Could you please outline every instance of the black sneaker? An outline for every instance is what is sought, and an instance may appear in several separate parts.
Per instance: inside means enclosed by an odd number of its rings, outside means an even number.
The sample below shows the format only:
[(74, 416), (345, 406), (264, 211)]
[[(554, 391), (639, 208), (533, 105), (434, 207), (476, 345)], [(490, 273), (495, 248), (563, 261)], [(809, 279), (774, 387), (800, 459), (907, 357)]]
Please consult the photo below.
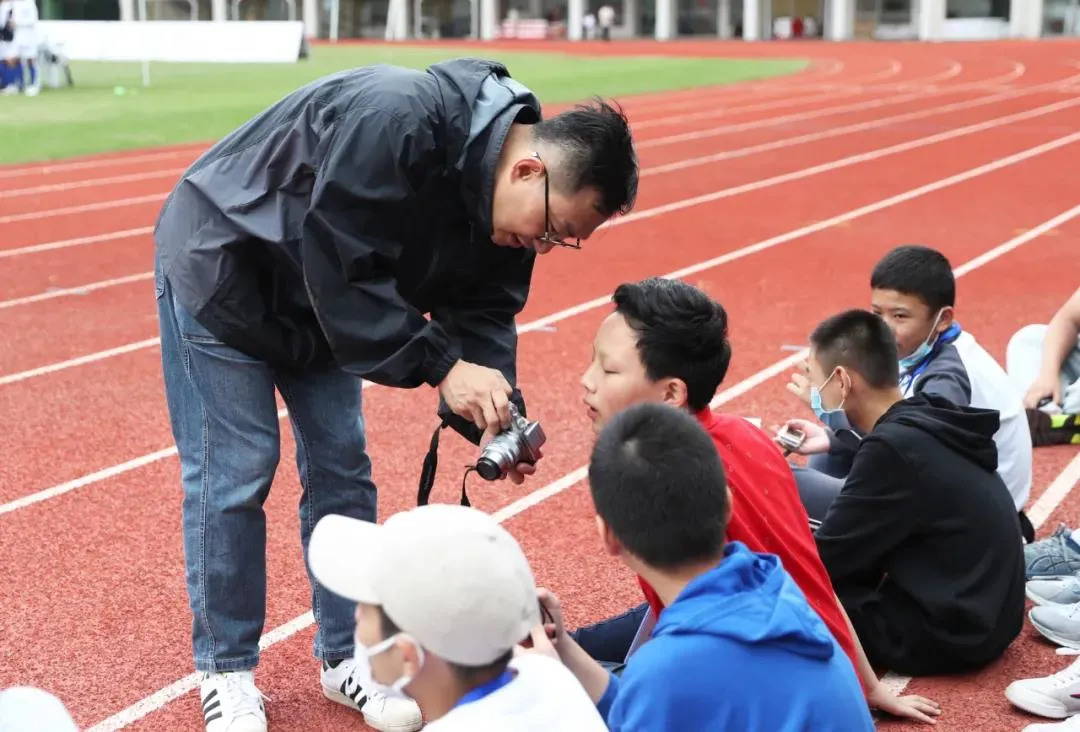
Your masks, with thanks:
[(1080, 415), (1062, 414), (1050, 414), (1038, 409), (1026, 409), (1027, 419), (1034, 447), (1071, 444), (1080, 445)]

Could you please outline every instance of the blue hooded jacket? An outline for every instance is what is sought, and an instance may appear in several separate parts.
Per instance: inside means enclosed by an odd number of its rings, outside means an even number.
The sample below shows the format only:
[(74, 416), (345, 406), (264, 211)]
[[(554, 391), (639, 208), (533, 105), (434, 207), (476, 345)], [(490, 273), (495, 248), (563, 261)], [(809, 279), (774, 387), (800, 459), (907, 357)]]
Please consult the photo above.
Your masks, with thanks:
[(646, 731), (699, 732), (738, 730), (745, 732), (874, 732), (874, 723), (853, 666), (775, 555), (752, 553), (742, 542), (729, 542), (720, 565), (692, 580), (672, 604), (663, 610), (651, 638), (630, 658), (621, 677), (613, 676), (597, 706), (612, 732)]

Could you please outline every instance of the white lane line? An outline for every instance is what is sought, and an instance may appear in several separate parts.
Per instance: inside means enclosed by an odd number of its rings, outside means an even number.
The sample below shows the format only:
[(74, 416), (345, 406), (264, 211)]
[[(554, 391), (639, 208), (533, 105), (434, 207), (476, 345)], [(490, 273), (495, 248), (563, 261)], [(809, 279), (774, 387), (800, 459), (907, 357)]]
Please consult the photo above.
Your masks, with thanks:
[(0, 258), (5, 258), (38, 253), (72, 247), (81, 246), (152, 234), (153, 227), (148, 226), (88, 236), (60, 240), (10, 249), (0, 249)]
[[(825, 130), (768, 142), (748, 147), (726, 150), (712, 155), (698, 156), (642, 169), (641, 177), (662, 174), (689, 167), (707, 164), (804, 143), (817, 141), (890, 124), (983, 105), (1044, 89), (1034, 88), (959, 102)], [(882, 99), (772, 118), (758, 122), (733, 124), (701, 131), (670, 136), (638, 143), (639, 148), (705, 138), (730, 133), (774, 126), (852, 111), (876, 108), (911, 100), (952, 93), (953, 89), (930, 95), (918, 94)], [(105, 242), (115, 238), (124, 238), (153, 233), (153, 227), (141, 227), (117, 232), (57, 241), (7, 250), (0, 249), (0, 258), (31, 254), (63, 248)], [(1079, 75), (1070, 78), (1080, 80)]]
[[(969, 89), (977, 89), (990, 82), (978, 82), (941, 89), (933, 88), (925, 84), (941, 74), (926, 78), (922, 84), (911, 82), (917, 93), (851, 104), (817, 108), (811, 111), (769, 118), (758, 122), (740, 123), (642, 141), (637, 148), (643, 149), (751, 129), (770, 127), (797, 121), (896, 104), (923, 98), (956, 93)], [(845, 95), (832, 93), (815, 96), (792, 98), (742, 106), (727, 106), (722, 110), (715, 109), (716, 101), (698, 99), (687, 102), (680, 106), (707, 107), (705, 111), (687, 114), (671, 115), (631, 123), (635, 131), (655, 126), (665, 126), (753, 111), (762, 111), (801, 104), (820, 103), (838, 97), (859, 95), (866, 92), (857, 90)], [(0, 199), (135, 182), (180, 175), (186, 168), (169, 169), (97, 178), (16, 189), (0, 190)], [(1008, 92), (1013, 96), (1027, 94), (1037, 86)], [(945, 71), (945, 76), (952, 75), (958, 68)], [(1047, 88), (1054, 83), (1068, 83), (1064, 81), (1040, 85)], [(873, 87), (868, 87), (866, 91), (878, 91)]]
[[(9, 215), (0, 217), (0, 224), (42, 219), (58, 216), (110, 209), (164, 200), (168, 193), (120, 199), (116, 199), (70, 207), (66, 207)], [(667, 141), (679, 141), (701, 137), (711, 136), (716, 133), (710, 130), (704, 130), (699, 132), (662, 138), (660, 144), (667, 144)], [(1045, 84), (1029, 87), (1019, 91), (1006, 93), (1006, 96), (1022, 96), (1034, 93), (1061, 82), (1049, 82)], [(648, 147), (652, 142), (648, 140), (640, 142), (638, 147)], [(822, 117), (823, 110), (807, 113)], [(751, 127), (764, 125), (768, 123), (747, 123)], [(925, 95), (917, 94), (911, 97), (919, 97)]]
[[(899, 204), (980, 176), (1079, 141), (1080, 132), (1076, 132), (905, 192), (728, 253), (682, 270), (679, 276), (719, 265)], [(960, 128), (929, 137), (862, 154), (795, 172), (632, 213), (604, 224), (601, 228), (616, 227), (711, 202), (773, 184), (767, 181), (787, 181), (807, 177), (812, 169), (821, 172), (873, 159), (904, 150), (960, 136), (971, 132), (1005, 124), (1004, 120), (1046, 114), (1066, 106), (1080, 105), (1079, 98), (968, 126), (968, 133), (962, 133)], [(29, 370), (0, 377), (0, 386), (152, 346), (157, 345), (157, 338), (136, 343)], [(609, 300), (604, 296), (563, 310), (521, 326), (518, 331), (523, 333), (549, 326), (558, 321), (603, 305)]]
[(153, 279), (153, 271), (141, 273), (99, 281), (69, 288), (60, 288), (52, 289), (34, 295), (0, 301), (0, 310), (68, 296), (81, 296), (97, 290), (139, 282), (147, 281)]
[[(1004, 94), (982, 99), (954, 103), (822, 131), (768, 142), (752, 146), (719, 152), (711, 155), (690, 158), (663, 165), (645, 168), (641, 172), (642, 177), (658, 174), (662, 174), (773, 150), (876, 128), (899, 122), (922, 118), (957, 110), (987, 104), (1016, 95)], [(60, 290), (52, 290), (36, 295), (0, 302), (0, 309), (47, 300), (68, 295), (80, 295), (89, 291), (127, 284), (150, 278), (153, 272), (147, 272), (126, 277), (114, 278)], [(146, 227), (135, 231), (151, 232), (152, 228)], [(767, 183), (775, 178), (756, 182)], [(741, 192), (746, 192), (742, 187), (736, 187)], [(57, 248), (50, 245), (42, 245), (51, 248)], [(79, 244), (89, 243), (80, 240)], [(778, 182), (788, 182), (784, 179)]]

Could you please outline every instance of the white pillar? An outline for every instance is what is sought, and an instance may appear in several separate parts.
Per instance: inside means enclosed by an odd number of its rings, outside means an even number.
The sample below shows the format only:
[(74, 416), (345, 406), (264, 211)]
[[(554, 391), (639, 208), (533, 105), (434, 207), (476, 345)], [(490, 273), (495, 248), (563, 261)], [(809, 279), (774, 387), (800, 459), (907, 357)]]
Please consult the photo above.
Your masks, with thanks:
[(945, 0), (919, 0), (918, 9), (917, 27), (919, 41), (941, 41), (946, 10)]
[(407, 0), (389, 0), (384, 40), (388, 41), (401, 40), (405, 40), (408, 35), (408, 15)]
[(718, 0), (717, 17), (717, 34), (719, 38), (726, 40), (731, 38), (733, 31), (731, 23), (731, 0)]
[(756, 41), (761, 39), (761, 30), (762, 26), (761, 15), (761, 8), (763, 0), (742, 0), (743, 4), (743, 40), (748, 41)]
[(829, 0), (826, 3), (825, 34), (826, 40), (839, 41), (851, 40), (854, 35), (855, 5), (854, 0)]
[(328, 33), (329, 39), (333, 42), (337, 42), (339, 37), (340, 15), (340, 0), (330, 0), (330, 8), (329, 29)]
[(211, 0), (211, 20), (217, 22), (224, 22), (228, 20), (228, 12), (226, 0)]
[(567, 11), (567, 36), (570, 41), (581, 41), (583, 38), (583, 20), (585, 13), (585, 0), (568, 0)]
[(119, 0), (119, 12), (121, 21), (135, 21), (135, 15), (134, 0)]
[(1015, 38), (1021, 38), (1036, 39), (1042, 36), (1044, 4), (1043, 0), (1011, 0), (1010, 7), (1010, 35)]
[(482, 40), (494, 40), (498, 26), (497, 9), (497, 0), (479, 0), (480, 13), (480, 36)]
[(660, 41), (671, 40), (677, 37), (677, 7), (676, 0), (655, 0), (655, 24), (654, 35), (656, 40)]
[(639, 33), (639, 24), (640, 12), (638, 0), (624, 0), (623, 4), (622, 23), (623, 32), (627, 37), (636, 38)]
[(304, 35), (308, 38), (317, 38), (319, 30), (319, 4), (318, 0), (303, 0), (302, 5), (302, 13), (304, 28)]

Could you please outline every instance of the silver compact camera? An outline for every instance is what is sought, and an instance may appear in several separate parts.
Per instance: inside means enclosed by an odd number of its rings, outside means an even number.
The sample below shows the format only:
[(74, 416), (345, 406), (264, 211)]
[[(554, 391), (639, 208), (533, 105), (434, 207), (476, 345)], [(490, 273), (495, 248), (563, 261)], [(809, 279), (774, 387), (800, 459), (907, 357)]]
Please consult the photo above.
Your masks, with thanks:
[(510, 426), (491, 440), (483, 450), (476, 464), (476, 471), (484, 480), (493, 481), (505, 477), (510, 469), (519, 463), (535, 464), (542, 456), (541, 448), (546, 441), (546, 437), (538, 421), (529, 422), (520, 413), (514, 404), (508, 404), (510, 415)]
[(791, 427), (785, 426), (778, 434), (776, 439), (786, 452), (784, 454), (789, 454), (796, 451), (802, 444), (806, 437), (804, 433)]

